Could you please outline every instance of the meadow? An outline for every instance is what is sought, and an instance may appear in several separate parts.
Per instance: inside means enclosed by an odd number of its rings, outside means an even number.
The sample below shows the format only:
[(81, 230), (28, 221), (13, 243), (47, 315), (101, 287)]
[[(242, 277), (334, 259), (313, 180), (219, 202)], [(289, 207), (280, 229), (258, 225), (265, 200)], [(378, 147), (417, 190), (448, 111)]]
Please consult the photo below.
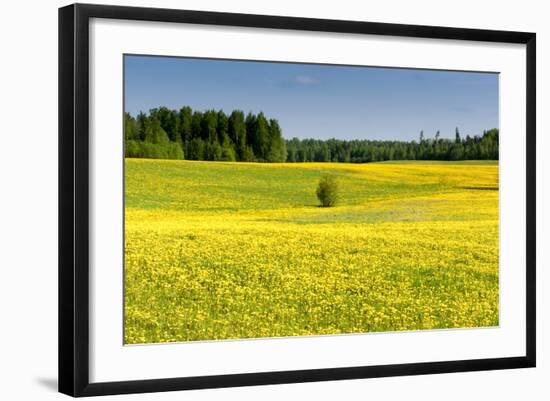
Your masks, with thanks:
[[(360, 164), (338, 163), (246, 163), (125, 159), (125, 344), (432, 329), (494, 326), (499, 324), (498, 227), (498, 162), (393, 162)], [(320, 177), (328, 174), (336, 176), (341, 189), (340, 203), (330, 208), (319, 208), (315, 190)]]

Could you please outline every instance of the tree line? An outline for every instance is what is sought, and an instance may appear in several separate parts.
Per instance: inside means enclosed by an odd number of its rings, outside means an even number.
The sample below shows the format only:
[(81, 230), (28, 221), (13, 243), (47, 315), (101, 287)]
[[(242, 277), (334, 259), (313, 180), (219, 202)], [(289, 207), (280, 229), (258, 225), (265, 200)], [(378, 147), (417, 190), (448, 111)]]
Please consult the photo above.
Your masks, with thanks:
[(280, 125), (276, 119), (266, 117), (263, 112), (257, 114), (249, 113), (245, 115), (241, 110), (235, 110), (228, 115), (220, 110), (194, 111), (187, 106), (177, 110), (172, 110), (165, 107), (151, 109), (148, 114), (140, 112), (135, 118), (128, 113), (124, 114), (125, 157), (222, 161), (275, 162), (344, 162), (359, 163), (394, 160), (499, 160), (499, 132), (496, 128), (485, 131), (480, 135), (462, 137), (457, 127), (454, 140), (441, 138), (438, 130), (433, 138), (427, 138), (421, 130), (418, 141), (411, 141), (315, 139), (284, 139)]
[(257, 114), (249, 113), (245, 115), (241, 110), (234, 110), (229, 116), (220, 110), (194, 111), (189, 107), (184, 107), (179, 110), (171, 110), (165, 107), (151, 109), (148, 115), (142, 112), (134, 118), (128, 113), (124, 113), (125, 157), (163, 158), (178, 159), (221, 161), (285, 162), (287, 156), (286, 143), (282, 135), (282, 131), (276, 119), (269, 119), (261, 112)]
[(422, 130), (418, 141), (412, 141), (348, 140), (330, 139), (326, 140), (293, 138), (287, 142), (287, 162), (344, 162), (361, 163), (394, 160), (499, 160), (499, 129), (492, 129), (485, 131), (479, 136), (466, 135), (463, 139), (457, 127), (454, 140), (440, 138), (440, 133), (436, 131), (435, 138), (425, 138)]

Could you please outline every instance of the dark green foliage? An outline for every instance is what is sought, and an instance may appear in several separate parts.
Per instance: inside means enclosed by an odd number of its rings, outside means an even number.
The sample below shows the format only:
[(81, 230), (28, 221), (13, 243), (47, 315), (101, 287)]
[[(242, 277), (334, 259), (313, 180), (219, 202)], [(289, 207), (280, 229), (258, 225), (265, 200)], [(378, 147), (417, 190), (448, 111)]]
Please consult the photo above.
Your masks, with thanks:
[(240, 160), (240, 161), (247, 162), (255, 162), (256, 160), (256, 159), (251, 147), (250, 146), (246, 146), (243, 154)]
[(254, 153), (259, 161), (267, 161), (267, 158), (266, 158), (270, 140), (269, 135), (269, 128), (267, 120), (263, 113), (259, 113), (256, 119), (255, 129), (253, 132), (252, 142), (252, 146)]
[(188, 151), (187, 155), (189, 160), (205, 160), (205, 146), (204, 141), (203, 141), (199, 138), (193, 138), (189, 143), (188, 147)]
[(463, 140), (457, 127), (454, 140), (440, 138), (439, 130), (435, 135), (435, 139), (427, 138), (421, 130), (419, 142), (356, 140), (337, 140), (297, 139), (285, 140), (279, 122), (275, 119), (269, 119), (261, 112), (257, 114), (249, 113), (245, 116), (241, 110), (234, 110), (229, 116), (220, 110), (193, 111), (190, 107), (186, 106), (177, 111), (162, 107), (150, 110), (149, 114), (141, 113), (135, 118), (128, 113), (124, 113), (124, 133), (127, 157), (184, 158), (192, 160), (265, 162), (346, 162), (360, 163), (393, 160), (499, 160), (499, 129), (484, 131), (482, 136), (467, 136)]
[[(138, 131), (136, 136), (136, 140), (145, 140), (145, 126), (148, 120), (148, 118), (144, 113), (140, 112), (137, 117), (136, 120), (137, 129)], [(130, 116), (129, 113), (128, 116)]]
[(320, 180), (317, 187), (316, 192), (317, 197), (320, 202), (322, 207), (330, 207), (334, 206), (337, 202), (338, 198), (338, 182), (334, 176), (323, 176)]
[(229, 140), (228, 131), (228, 118), (223, 111), (220, 110), (217, 114), (217, 138), (220, 144), (224, 144), (225, 143)]
[(287, 155), (286, 144), (282, 136), (282, 131), (276, 119), (269, 119), (267, 143), (264, 157), (266, 162), (278, 162), (287, 160)]
[(458, 127), (456, 127), (455, 134), (455, 143), (459, 144), (461, 143), (461, 139)]
[(234, 148), (228, 144), (221, 147), (221, 158), (218, 160), (227, 161), (236, 161), (236, 156)]
[(246, 160), (245, 156), (247, 152), (246, 129), (244, 114), (241, 110), (234, 110), (231, 114), (228, 121), (228, 127), (229, 137), (231, 141), (235, 144), (235, 149), (238, 160)]
[(178, 111), (162, 107), (151, 109), (148, 115), (141, 113), (134, 119), (129, 113), (124, 113), (124, 132), (126, 144), (126, 157), (159, 158), (173, 158), (182, 159), (184, 155), (191, 160), (284, 162), (287, 156), (286, 145), (280, 126), (275, 118), (268, 120), (261, 112), (256, 116), (250, 112), (245, 121), (244, 112), (235, 109), (228, 117), (223, 111), (208, 110), (203, 112), (193, 112), (190, 107), (183, 107)]
[(201, 130), (203, 117), (203, 113), (195, 111), (192, 116), (191, 128), (192, 138), (201, 138)]
[(212, 110), (204, 113), (202, 117), (201, 126), (201, 138), (206, 141), (211, 142), (217, 141), (217, 113)]
[(192, 117), (193, 119), (192, 109), (187, 106), (180, 109), (178, 117), (179, 117), (179, 140), (183, 145), (183, 149), (187, 155), (189, 148), (189, 143), (192, 138)]
[(287, 155), (287, 162), (351, 162), (355, 163), (376, 162), (391, 160), (499, 160), (499, 129), (492, 129), (479, 136), (466, 136), (466, 140), (460, 139), (460, 135), (456, 136), (454, 140), (440, 138), (439, 130), (435, 135), (435, 139), (425, 138), (422, 132), (422, 142), (354, 140), (349, 141), (334, 139), (324, 140), (295, 138), (286, 141)]
[(150, 143), (142, 141), (129, 140), (125, 142), (125, 157), (140, 158), (169, 159), (183, 159), (184, 157), (183, 151), (180, 145), (174, 142), (170, 142), (162, 144)]
[(159, 125), (166, 133), (170, 141), (178, 141), (179, 133), (179, 126), (180, 122), (179, 113), (174, 110), (171, 110), (165, 107), (159, 107), (161, 108), (151, 110), (150, 115), (153, 119), (157, 120)]
[(205, 160), (212, 161), (217, 161), (221, 160), (222, 154), (222, 148), (218, 141), (216, 140), (212, 140), (214, 141), (207, 141), (205, 147)]
[(139, 137), (138, 124), (136, 120), (131, 117), (129, 113), (124, 113), (124, 132), (125, 140), (128, 140), (139, 139)]

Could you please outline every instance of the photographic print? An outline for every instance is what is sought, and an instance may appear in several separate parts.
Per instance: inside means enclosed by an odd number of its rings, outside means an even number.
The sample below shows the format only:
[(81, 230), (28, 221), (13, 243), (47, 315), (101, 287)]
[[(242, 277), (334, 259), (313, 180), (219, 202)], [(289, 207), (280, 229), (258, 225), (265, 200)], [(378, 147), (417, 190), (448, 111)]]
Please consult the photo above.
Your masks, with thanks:
[(135, 344), (370, 333), (421, 330), (477, 328), (499, 326), (499, 73), (397, 68), (389, 66), (358, 66), (135, 55), (124, 55), (124, 344)]

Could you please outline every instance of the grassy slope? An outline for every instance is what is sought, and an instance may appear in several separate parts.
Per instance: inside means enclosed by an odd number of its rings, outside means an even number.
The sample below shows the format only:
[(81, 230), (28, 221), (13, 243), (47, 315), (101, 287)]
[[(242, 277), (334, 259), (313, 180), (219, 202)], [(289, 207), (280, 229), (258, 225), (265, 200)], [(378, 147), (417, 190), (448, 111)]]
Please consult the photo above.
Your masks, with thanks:
[[(126, 342), (132, 343), (399, 330), (432, 328), (498, 325), (498, 164), (494, 162), (423, 162), (356, 164), (313, 163), (291, 164), (219, 163), (128, 159), (126, 165)], [(337, 175), (342, 188), (341, 203), (335, 208), (318, 208), (314, 192), (319, 176), (327, 173)]]

